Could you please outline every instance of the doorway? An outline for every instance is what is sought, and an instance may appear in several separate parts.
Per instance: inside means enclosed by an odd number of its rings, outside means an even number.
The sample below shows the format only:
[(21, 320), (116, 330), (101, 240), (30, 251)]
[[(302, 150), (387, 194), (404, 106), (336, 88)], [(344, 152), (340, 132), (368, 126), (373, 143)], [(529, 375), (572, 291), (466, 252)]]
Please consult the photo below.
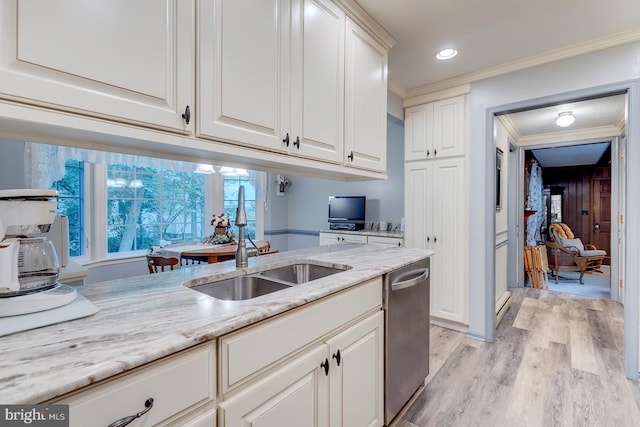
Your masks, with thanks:
[[(611, 264), (612, 212), (618, 212), (618, 206), (612, 206), (612, 176), (611, 148), (618, 145), (610, 140), (600, 142), (596, 140), (588, 144), (582, 142), (558, 147), (544, 145), (524, 148), (525, 167), (535, 164), (539, 167), (541, 179), (541, 214), (527, 221), (539, 221), (533, 227), (536, 231), (535, 239), (527, 239), (535, 243), (525, 242), (527, 246), (533, 244), (542, 246), (548, 259), (549, 273), (544, 283), (549, 290), (589, 297), (611, 299), (619, 303), (617, 289), (611, 289)], [(602, 251), (592, 262), (586, 272), (581, 272), (582, 259), (576, 260), (574, 252), (578, 249), (558, 247), (551, 229), (550, 224), (564, 224), (584, 246), (583, 251), (592, 250)], [(522, 190), (526, 201), (528, 192), (537, 190), (525, 186)]]
[[(638, 304), (635, 297), (638, 292), (638, 285), (630, 282), (628, 287), (622, 287), (627, 274), (634, 275), (637, 266), (628, 264), (632, 254), (627, 253), (625, 242), (625, 233), (635, 231), (635, 226), (626, 225), (623, 220), (623, 215), (627, 208), (634, 212), (636, 205), (635, 192), (625, 187), (625, 175), (630, 179), (635, 175), (635, 170), (627, 170), (627, 161), (632, 161), (616, 154), (626, 152), (626, 134), (635, 132), (637, 124), (623, 123), (622, 132), (609, 134), (613, 154), (611, 166), (611, 218), (615, 219), (611, 224), (610, 234), (612, 243), (610, 252), (612, 282), (612, 298), (623, 302), (626, 298), (625, 313), (625, 341), (624, 358), (625, 372), (628, 378), (638, 379)], [(637, 88), (632, 82), (627, 85), (609, 86), (609, 92), (600, 92), (595, 88), (578, 92), (581, 98), (568, 96), (563, 100), (560, 94), (548, 98), (554, 103), (537, 102), (533, 100), (487, 110), (487, 113), (493, 116), (493, 138), (495, 142), (496, 126), (502, 116), (530, 110), (544, 109), (550, 106), (557, 106), (572, 102), (619, 95), (623, 95), (625, 99), (625, 119), (638, 116), (634, 110), (629, 108), (629, 99), (637, 97)], [(535, 148), (536, 144), (550, 148), (597, 142), (602, 142), (602, 137), (596, 142), (588, 133), (579, 138), (570, 138), (563, 134), (559, 135), (546, 135), (540, 138), (515, 138), (515, 147), (509, 156), (512, 166), (507, 180), (519, 187), (523, 185), (523, 175), (518, 172), (524, 170), (524, 155), (525, 149)], [(511, 257), (508, 262), (507, 273), (511, 284), (523, 284), (523, 261), (521, 255), (524, 249), (521, 237), (523, 233), (523, 216), (525, 201), (523, 195), (515, 195), (509, 202), (509, 253)], [(492, 293), (488, 295), (487, 306), (496, 307), (493, 300), (498, 296)], [(632, 157), (636, 160), (636, 148), (632, 147), (629, 152), (634, 151)], [(499, 264), (498, 255), (494, 253), (495, 265)], [(497, 224), (494, 228), (496, 235), (500, 232)], [(630, 247), (636, 248), (636, 242), (631, 242)], [(490, 325), (489, 313), (485, 324)], [(615, 297), (613, 293), (617, 290), (621, 291)], [(494, 278), (501, 272), (495, 271)]]

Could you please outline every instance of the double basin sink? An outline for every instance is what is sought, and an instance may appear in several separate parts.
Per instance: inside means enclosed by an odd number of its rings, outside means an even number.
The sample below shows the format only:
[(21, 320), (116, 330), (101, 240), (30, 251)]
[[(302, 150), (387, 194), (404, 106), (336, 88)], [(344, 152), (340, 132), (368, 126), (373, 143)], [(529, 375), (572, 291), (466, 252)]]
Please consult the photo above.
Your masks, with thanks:
[(292, 286), (305, 283), (347, 270), (348, 266), (330, 267), (312, 263), (297, 263), (286, 266), (265, 270), (255, 274), (239, 276), (192, 287), (193, 289), (221, 300), (243, 300), (250, 299), (288, 288)]

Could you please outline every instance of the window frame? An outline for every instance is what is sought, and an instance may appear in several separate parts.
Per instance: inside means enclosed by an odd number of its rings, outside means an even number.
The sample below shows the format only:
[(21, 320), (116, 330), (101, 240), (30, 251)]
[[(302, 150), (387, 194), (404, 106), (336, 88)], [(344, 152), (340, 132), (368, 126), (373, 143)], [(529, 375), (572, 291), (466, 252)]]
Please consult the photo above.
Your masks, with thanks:
[[(84, 173), (84, 251), (83, 255), (71, 258), (83, 265), (104, 265), (119, 261), (125, 261), (145, 256), (148, 250), (144, 248), (134, 251), (107, 253), (107, 231), (108, 227), (107, 216), (107, 165), (103, 164), (85, 162)], [(211, 218), (213, 214), (224, 207), (224, 176), (217, 174), (212, 175), (205, 175), (204, 182), (204, 206), (205, 230), (208, 225), (207, 218)], [(266, 195), (263, 190), (267, 174), (263, 172), (255, 172), (256, 196), (256, 239), (264, 239), (264, 202)]]

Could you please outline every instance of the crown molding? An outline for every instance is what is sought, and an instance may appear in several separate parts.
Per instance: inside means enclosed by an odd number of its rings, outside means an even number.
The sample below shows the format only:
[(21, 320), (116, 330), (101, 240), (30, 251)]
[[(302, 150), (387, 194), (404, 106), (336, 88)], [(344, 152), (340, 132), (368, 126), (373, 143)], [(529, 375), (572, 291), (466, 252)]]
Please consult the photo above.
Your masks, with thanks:
[(393, 94), (397, 96), (403, 101), (406, 97), (406, 91), (395, 85), (394, 85), (390, 82), (388, 82), (388, 90), (392, 92)]
[(372, 36), (373, 36), (388, 49), (391, 49), (396, 43), (395, 39), (363, 8), (354, 0), (335, 0), (335, 3), (339, 5), (351, 19), (373, 32)]
[(459, 96), (470, 94), (470, 84), (463, 84), (454, 87), (450, 87), (442, 90), (412, 97), (408, 97), (404, 99), (403, 104), (404, 108), (420, 105), (427, 103)]
[(600, 138), (609, 138), (619, 136), (624, 130), (617, 126), (602, 126), (572, 131), (560, 131), (543, 134), (539, 134), (522, 137), (517, 140), (518, 146), (527, 146), (541, 144), (563, 143), (584, 140)]
[(640, 40), (640, 29), (635, 29), (594, 40), (587, 42), (575, 44), (568, 47), (547, 52), (474, 72), (464, 74), (448, 79), (443, 80), (418, 87), (406, 90), (406, 94), (407, 98), (415, 97), (450, 88), (497, 76), (556, 61), (589, 53)]
[(507, 113), (502, 115), (497, 115), (496, 117), (505, 128), (507, 132), (512, 139), (515, 140), (514, 142), (518, 143), (521, 137), (521, 136), (511, 118)]

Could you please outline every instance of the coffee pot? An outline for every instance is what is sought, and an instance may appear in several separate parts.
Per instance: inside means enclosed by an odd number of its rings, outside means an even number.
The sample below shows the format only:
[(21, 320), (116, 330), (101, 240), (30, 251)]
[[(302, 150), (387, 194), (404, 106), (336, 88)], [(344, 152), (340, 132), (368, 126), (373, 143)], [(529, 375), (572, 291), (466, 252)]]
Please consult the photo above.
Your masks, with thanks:
[(54, 190), (41, 190), (24, 189), (20, 190), (0, 190), (0, 317), (22, 314), (45, 310), (67, 304), (75, 299), (77, 295), (75, 289), (58, 284), (59, 268), (58, 258), (53, 244), (45, 237), (36, 235), (49, 231), (56, 214), (58, 192)]

